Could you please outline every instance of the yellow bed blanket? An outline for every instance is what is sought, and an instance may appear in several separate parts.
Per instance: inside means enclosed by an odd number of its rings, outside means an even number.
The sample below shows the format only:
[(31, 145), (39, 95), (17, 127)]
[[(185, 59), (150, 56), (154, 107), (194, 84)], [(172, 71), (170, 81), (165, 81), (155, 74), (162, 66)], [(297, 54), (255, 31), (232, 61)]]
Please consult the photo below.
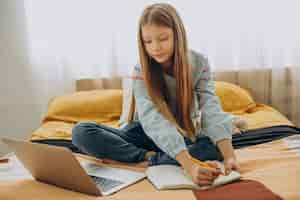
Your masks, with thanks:
[[(71, 130), (75, 123), (82, 121), (92, 121), (117, 128), (122, 111), (122, 90), (118, 89), (106, 89), (104, 90), (97, 90), (78, 92), (53, 98), (49, 103), (47, 113), (42, 122), (41, 126), (31, 134), (30, 140), (56, 139), (62, 139), (71, 140)], [(216, 93), (225, 112), (228, 112), (245, 120), (248, 125), (248, 129), (253, 129), (269, 127), (276, 125), (294, 125), (287, 118), (275, 109), (267, 105), (256, 103), (248, 92), (244, 89), (236, 85), (224, 82), (216, 81), (215, 83)]]

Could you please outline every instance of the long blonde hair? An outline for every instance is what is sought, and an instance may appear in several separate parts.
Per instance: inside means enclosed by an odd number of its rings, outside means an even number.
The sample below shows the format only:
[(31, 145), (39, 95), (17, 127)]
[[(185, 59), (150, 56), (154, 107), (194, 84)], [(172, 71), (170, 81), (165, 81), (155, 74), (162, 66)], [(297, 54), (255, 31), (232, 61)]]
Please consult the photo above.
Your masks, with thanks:
[[(138, 43), (139, 55), (143, 79), (148, 93), (155, 106), (162, 115), (173, 124), (174, 124), (181, 134), (193, 140), (195, 139), (195, 127), (190, 116), (191, 110), (194, 103), (192, 91), (192, 80), (191, 67), (188, 58), (188, 49), (187, 45), (186, 32), (181, 19), (173, 6), (165, 3), (156, 3), (158, 4), (153, 4), (145, 8), (139, 21), (138, 36)], [(170, 94), (167, 89), (165, 81), (163, 77), (163, 71), (161, 67), (153, 66), (158, 65), (146, 52), (142, 37), (142, 27), (147, 24), (164, 26), (172, 29), (174, 34), (173, 70), (176, 83), (176, 89), (177, 103), (176, 101), (177, 115), (176, 119), (172, 114), (170, 106)], [(135, 109), (135, 102), (133, 94), (131, 100), (131, 104), (128, 119), (129, 123), (133, 120)]]

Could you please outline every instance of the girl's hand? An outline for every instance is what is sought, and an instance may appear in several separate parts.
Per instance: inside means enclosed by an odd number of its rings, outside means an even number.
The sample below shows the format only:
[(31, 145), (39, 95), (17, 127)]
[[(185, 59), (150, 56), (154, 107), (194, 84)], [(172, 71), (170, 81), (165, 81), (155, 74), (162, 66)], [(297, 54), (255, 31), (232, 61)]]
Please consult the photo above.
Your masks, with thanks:
[(230, 158), (226, 158), (224, 159), (225, 175), (226, 175), (230, 174), (232, 170), (240, 171), (240, 167), (238, 162), (236, 158), (234, 157), (228, 157)]
[(211, 167), (203, 167), (199, 164), (194, 162), (191, 158), (191, 156), (187, 150), (185, 150), (176, 155), (176, 159), (181, 165), (185, 171), (191, 178), (194, 183), (200, 186), (211, 185), (215, 178), (222, 174), (221, 170), (218, 167), (217, 163), (212, 161), (207, 161), (206, 163)]
[(213, 183), (214, 179), (218, 177), (222, 172), (218, 169), (217, 170), (218, 165), (214, 162), (210, 161), (205, 162), (207, 163), (212, 167), (210, 168), (206, 168), (192, 162), (187, 166), (184, 168), (191, 177), (194, 183), (200, 186), (203, 186), (210, 185)]

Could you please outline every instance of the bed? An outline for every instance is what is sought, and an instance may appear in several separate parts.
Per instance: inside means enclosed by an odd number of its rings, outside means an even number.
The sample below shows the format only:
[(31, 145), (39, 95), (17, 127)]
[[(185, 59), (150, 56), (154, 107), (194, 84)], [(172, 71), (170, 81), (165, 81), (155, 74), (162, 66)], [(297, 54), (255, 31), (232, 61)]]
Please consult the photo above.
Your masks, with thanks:
[[(300, 198), (300, 144), (300, 130), (279, 111), (268, 105), (256, 101), (254, 96), (259, 96), (259, 91), (249, 88), (245, 89), (237, 85), (233, 73), (225, 72), (215, 74), (216, 93), (219, 97), (224, 110), (246, 121), (249, 126), (240, 134), (234, 135), (236, 153), (241, 165), (243, 180), (253, 180), (262, 184), (280, 199), (295, 200)], [(111, 78), (78, 80), (76, 84), (77, 92), (53, 98), (49, 103), (47, 112), (40, 126), (31, 134), (30, 141), (68, 147), (77, 155), (78, 159), (88, 159), (95, 162), (92, 158), (85, 156), (75, 147), (70, 143), (72, 126), (79, 121), (93, 121), (113, 127), (118, 128), (120, 118), (124, 110), (125, 90), (122, 86), (122, 78), (118, 77)], [(59, 188), (32, 180), (24, 180), (9, 182), (0, 182), (0, 199), (63, 199), (126, 199), (130, 200), (139, 199), (210, 199), (203, 196), (207, 195), (198, 191), (182, 190), (159, 191), (154, 188), (149, 181), (145, 179), (108, 197), (95, 197)], [(116, 163), (110, 165), (144, 172), (145, 167), (135, 164)], [(223, 194), (222, 199), (239, 199), (238, 197), (228, 196), (228, 192), (217, 192)]]

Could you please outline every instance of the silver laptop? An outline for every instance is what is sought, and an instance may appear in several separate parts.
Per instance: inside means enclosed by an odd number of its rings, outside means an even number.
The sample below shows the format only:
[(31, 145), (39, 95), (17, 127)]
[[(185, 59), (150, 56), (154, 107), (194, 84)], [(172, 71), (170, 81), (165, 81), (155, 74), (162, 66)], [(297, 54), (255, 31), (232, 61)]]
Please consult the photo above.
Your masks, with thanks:
[(40, 144), (5, 138), (1, 140), (10, 147), (15, 153), (18, 159), (22, 162), (24, 166), (32, 175), (36, 180), (61, 187), (75, 191), (98, 196), (105, 196), (113, 193), (142, 179), (146, 177), (144, 173), (94, 164), (86, 162), (82, 163), (79, 162), (69, 149), (62, 147), (53, 146), (45, 144)]

